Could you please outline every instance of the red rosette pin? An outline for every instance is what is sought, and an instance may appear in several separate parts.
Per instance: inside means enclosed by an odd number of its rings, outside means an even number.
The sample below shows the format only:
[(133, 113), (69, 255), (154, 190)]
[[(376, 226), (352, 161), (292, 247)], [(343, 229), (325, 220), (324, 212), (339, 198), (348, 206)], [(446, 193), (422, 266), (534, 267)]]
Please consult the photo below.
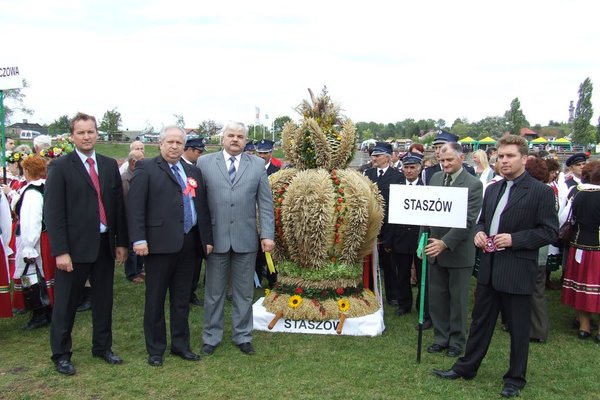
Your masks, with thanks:
[(197, 181), (193, 178), (188, 176), (187, 180), (187, 184), (185, 190), (183, 194), (186, 195), (190, 193), (191, 197), (195, 197), (195, 190), (198, 186), (198, 185)]

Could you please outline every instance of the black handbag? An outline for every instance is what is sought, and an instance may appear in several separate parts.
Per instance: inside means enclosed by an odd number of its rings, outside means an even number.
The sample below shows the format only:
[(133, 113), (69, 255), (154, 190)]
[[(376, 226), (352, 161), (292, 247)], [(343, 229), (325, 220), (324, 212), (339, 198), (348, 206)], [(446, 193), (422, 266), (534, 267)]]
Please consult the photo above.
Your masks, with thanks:
[[(31, 264), (27, 264), (21, 276), (22, 287), (22, 291), (26, 307), (30, 310), (38, 310), (50, 306), (50, 299), (49, 299), (47, 287), (45, 279), (42, 275), (36, 262)], [(33, 272), (29, 268), (33, 266)]]

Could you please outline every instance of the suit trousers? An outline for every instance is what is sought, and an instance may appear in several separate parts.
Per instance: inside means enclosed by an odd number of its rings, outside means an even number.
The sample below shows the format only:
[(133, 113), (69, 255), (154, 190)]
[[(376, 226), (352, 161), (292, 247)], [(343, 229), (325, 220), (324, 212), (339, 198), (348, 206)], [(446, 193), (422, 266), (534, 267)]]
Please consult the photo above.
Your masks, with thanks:
[(532, 296), (531, 315), (530, 338), (537, 339), (545, 342), (548, 338), (548, 311), (546, 293), (546, 265), (539, 265), (538, 267), (534, 291)]
[(490, 285), (477, 284), (475, 298), (469, 335), (464, 356), (458, 359), (452, 368), (457, 373), (464, 377), (471, 378), (475, 376), (488, 350), (501, 307), (505, 313), (511, 337), (510, 366), (503, 378), (505, 383), (521, 389), (526, 385), (526, 372), (528, 357), (531, 299), (531, 295), (517, 295), (497, 291)]
[(391, 253), (385, 251), (383, 246), (380, 244), (378, 244), (379, 260), (379, 266), (383, 273), (384, 286), (386, 298), (388, 304), (398, 301), (398, 273), (395, 267), (392, 262), (391, 257)]
[(470, 279), (472, 275), (472, 266), (461, 268), (447, 268), (435, 263), (430, 264), (429, 273), (429, 309), (434, 331), (434, 343), (444, 346), (451, 346), (463, 350), (466, 341), (469, 289)]
[(52, 359), (56, 362), (65, 359), (70, 361), (72, 344), (72, 329), (74, 324), (77, 307), (87, 279), (90, 278), (92, 303), (92, 353), (101, 353), (112, 348), (112, 313), (113, 299), (114, 267), (115, 261), (111, 253), (109, 243), (109, 234), (104, 233), (101, 237), (98, 255), (94, 263), (73, 263), (73, 271), (69, 272), (57, 269), (55, 277), (55, 300), (50, 330), (50, 341), (52, 353)]
[(398, 304), (398, 309), (410, 312), (412, 308), (412, 301), (413, 299), (411, 281), (411, 270), (413, 262), (413, 258), (415, 258), (415, 254), (406, 254), (391, 252), (391, 263), (392, 267), (397, 273), (397, 286), (396, 288)]
[(146, 273), (145, 282), (146, 286), (144, 316), (144, 329), (147, 351), (149, 355), (161, 355), (165, 352), (167, 343), (166, 332), (165, 314), (164, 310), (166, 293), (169, 290), (170, 315), (171, 352), (183, 352), (190, 349), (189, 316), (190, 305), (189, 301), (194, 271), (199, 259), (199, 241), (197, 229), (193, 228), (190, 232), (184, 236), (184, 243), (180, 252), (168, 254), (150, 254), (146, 256), (145, 265)]
[(204, 252), (200, 252), (199, 262), (196, 265), (194, 269), (194, 273), (192, 281), (192, 285), (191, 292), (190, 301), (196, 296), (196, 292), (198, 288), (199, 284), (199, 279), (201, 274), (202, 262), (204, 259)]
[(205, 281), (204, 318), (203, 343), (216, 346), (223, 340), (224, 320), (224, 302), (230, 273), (231, 274), (232, 296), (232, 339), (236, 345), (252, 341), (253, 318), (252, 307), (254, 292), (254, 279), (256, 252), (246, 253), (237, 253), (231, 250), (226, 253), (212, 253), (206, 257)]

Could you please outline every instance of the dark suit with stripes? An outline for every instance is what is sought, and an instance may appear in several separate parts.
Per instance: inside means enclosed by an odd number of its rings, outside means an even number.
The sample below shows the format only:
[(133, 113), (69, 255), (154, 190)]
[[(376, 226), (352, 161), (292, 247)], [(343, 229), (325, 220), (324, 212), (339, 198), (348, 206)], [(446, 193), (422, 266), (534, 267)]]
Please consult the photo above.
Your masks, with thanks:
[[(492, 253), (483, 253), (481, 259), (475, 301), (465, 355), (456, 362), (452, 369), (463, 377), (474, 377), (487, 351), (493, 334), (500, 308), (505, 312), (511, 336), (510, 366), (504, 377), (505, 385), (510, 385), (520, 388), (524, 388), (528, 356), (531, 298), (535, 285), (538, 251), (540, 247), (555, 242), (558, 234), (558, 222), (555, 207), (554, 193), (550, 187), (536, 180), (525, 172), (514, 180), (514, 184), (499, 222), (498, 233), (510, 233), (512, 238), (512, 247)], [(483, 207), (476, 230), (489, 234), (490, 226), (496, 206), (507, 185), (504, 180), (489, 186), (484, 197)]]

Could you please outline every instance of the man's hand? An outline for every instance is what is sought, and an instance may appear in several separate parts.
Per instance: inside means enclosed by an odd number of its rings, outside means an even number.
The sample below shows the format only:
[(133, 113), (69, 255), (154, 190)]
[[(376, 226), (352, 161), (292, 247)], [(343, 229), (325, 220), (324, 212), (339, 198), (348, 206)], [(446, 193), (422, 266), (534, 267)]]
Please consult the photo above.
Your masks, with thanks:
[(510, 247), (512, 247), (512, 238), (511, 234), (507, 233), (502, 233), (494, 236), (494, 243), (498, 249), (502, 249)]
[(261, 247), (263, 252), (272, 251), (275, 247), (275, 243), (273, 240), (269, 239), (262, 239), (261, 242)]
[(486, 245), (487, 240), (487, 236), (483, 231), (479, 231), (474, 237), (474, 245), (479, 248), (483, 250), (484, 250)]
[(122, 263), (125, 262), (128, 256), (128, 249), (125, 247), (119, 246), (117, 247), (116, 248), (116, 260), (118, 263)]
[(208, 255), (212, 253), (213, 249), (213, 245), (207, 245), (206, 251), (206, 255)]
[(73, 267), (71, 258), (69, 253), (65, 253), (56, 257), (56, 265), (58, 269), (68, 272), (72, 272), (73, 271)]
[(144, 242), (133, 246), (133, 249), (136, 255), (143, 256), (149, 255), (147, 243)]
[(436, 257), (446, 249), (448, 248), (442, 240), (430, 238), (427, 245), (426, 244), (425, 251), (426, 255), (432, 257)]

